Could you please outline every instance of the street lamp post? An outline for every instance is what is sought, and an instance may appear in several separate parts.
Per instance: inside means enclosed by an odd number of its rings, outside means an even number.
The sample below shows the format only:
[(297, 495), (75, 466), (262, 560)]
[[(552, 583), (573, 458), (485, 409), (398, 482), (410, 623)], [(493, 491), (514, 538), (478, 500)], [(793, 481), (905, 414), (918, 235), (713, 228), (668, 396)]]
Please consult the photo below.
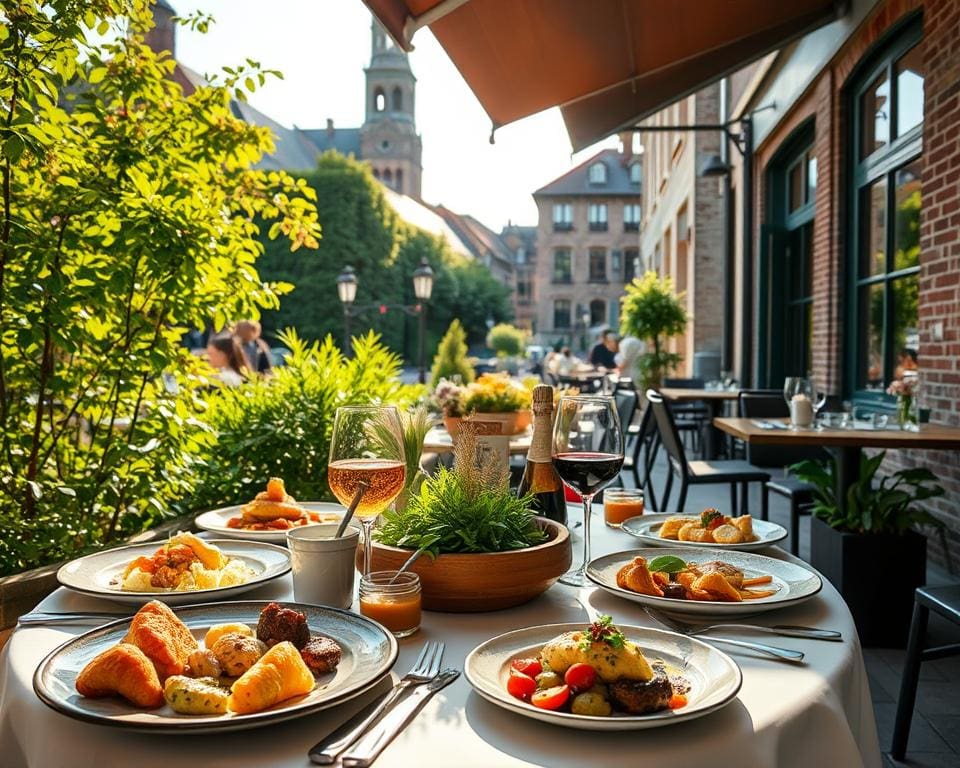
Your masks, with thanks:
[(434, 281), (434, 273), (424, 256), (413, 274), (414, 294), (419, 303), (412, 305), (390, 305), (377, 303), (368, 305), (355, 305), (358, 282), (352, 266), (346, 266), (336, 279), (338, 295), (343, 308), (344, 318), (344, 350), (348, 357), (352, 352), (352, 344), (350, 334), (350, 321), (352, 317), (372, 309), (378, 309), (382, 312), (392, 309), (398, 309), (409, 315), (419, 316), (419, 382), (425, 384), (425, 348), (426, 314), (427, 303), (431, 297)]

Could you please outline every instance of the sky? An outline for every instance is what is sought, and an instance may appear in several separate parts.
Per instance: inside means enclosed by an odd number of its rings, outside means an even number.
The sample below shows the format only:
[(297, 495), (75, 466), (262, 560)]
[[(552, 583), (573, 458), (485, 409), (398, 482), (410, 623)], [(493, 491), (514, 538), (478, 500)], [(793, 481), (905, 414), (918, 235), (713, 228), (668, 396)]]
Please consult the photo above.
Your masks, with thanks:
[[(364, 118), (364, 67), (369, 63), (371, 16), (360, 0), (168, 0), (180, 16), (198, 10), (212, 15), (216, 22), (205, 35), (178, 28), (177, 59), (204, 75), (250, 58), (283, 73), (284, 80), (273, 79), (250, 98), (251, 105), (283, 125), (305, 128), (323, 128), (330, 117), (338, 127), (360, 127)], [(574, 155), (558, 109), (548, 110), (497, 130), (495, 144), (489, 144), (491, 121), (429, 29), (417, 31), (409, 61), (417, 80), (416, 124), (422, 138), (422, 199), (471, 215), (497, 231), (508, 222), (536, 225), (537, 211), (531, 193), (606, 146), (618, 146), (615, 137)]]

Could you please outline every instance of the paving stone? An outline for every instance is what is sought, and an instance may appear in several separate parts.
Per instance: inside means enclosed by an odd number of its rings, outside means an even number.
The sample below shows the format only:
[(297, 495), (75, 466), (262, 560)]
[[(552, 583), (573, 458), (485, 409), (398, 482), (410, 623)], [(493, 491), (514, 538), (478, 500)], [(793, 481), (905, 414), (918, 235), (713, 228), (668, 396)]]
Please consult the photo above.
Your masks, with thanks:
[(960, 757), (960, 716), (952, 715), (932, 715), (927, 718), (931, 725), (944, 740)]
[[(915, 712), (912, 720), (908, 746), (908, 751), (921, 753), (923, 752), (956, 754), (947, 742), (937, 733), (923, 714)], [(892, 739), (896, 710), (896, 703), (880, 703), (874, 705), (881, 751), (888, 752)]]

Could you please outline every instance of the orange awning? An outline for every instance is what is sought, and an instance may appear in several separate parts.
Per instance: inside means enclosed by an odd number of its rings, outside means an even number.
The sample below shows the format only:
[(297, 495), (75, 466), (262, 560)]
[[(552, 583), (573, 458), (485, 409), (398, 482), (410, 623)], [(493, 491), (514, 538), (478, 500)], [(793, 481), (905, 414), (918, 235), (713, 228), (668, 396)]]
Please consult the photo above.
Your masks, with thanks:
[(636, 122), (677, 99), (837, 17), (847, 3), (842, 0), (363, 0), (401, 47), (412, 50), (411, 39), (416, 29), (428, 24), (497, 127), (553, 106), (560, 105), (575, 151)]

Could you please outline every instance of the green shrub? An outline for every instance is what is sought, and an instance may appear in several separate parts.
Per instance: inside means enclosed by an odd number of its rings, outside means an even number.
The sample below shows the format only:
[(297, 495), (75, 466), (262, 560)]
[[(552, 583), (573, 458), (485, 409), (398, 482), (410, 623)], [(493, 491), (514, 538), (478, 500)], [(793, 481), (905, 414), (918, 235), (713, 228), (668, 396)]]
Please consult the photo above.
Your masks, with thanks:
[(451, 379), (458, 377), (461, 383), (469, 383), (473, 381), (474, 371), (467, 359), (467, 352), (466, 335), (459, 320), (453, 319), (446, 333), (441, 341), (431, 369), (431, 383), (435, 387), (442, 378)]
[(508, 323), (500, 323), (491, 328), (486, 339), (486, 345), (501, 357), (514, 357), (522, 355), (524, 351), (527, 337), (526, 332)]
[(269, 476), (283, 477), (289, 493), (299, 500), (333, 500), (327, 485), (326, 474), (334, 414), (338, 406), (372, 403), (396, 404), (405, 407), (420, 395), (420, 387), (400, 384), (401, 359), (384, 347), (374, 333), (353, 340), (354, 358), (345, 358), (329, 335), (324, 342), (307, 343), (290, 330), (279, 333), (282, 343), (292, 351), (285, 364), (272, 377), (252, 381), (241, 387), (220, 390), (211, 397), (206, 418), (215, 435), (217, 444), (205, 464), (199, 470), (199, 483), (193, 506), (198, 509), (245, 503), (264, 487)]
[(661, 386), (663, 376), (678, 366), (683, 359), (679, 354), (669, 352), (663, 347), (669, 338), (683, 333), (687, 323), (687, 315), (683, 303), (684, 293), (676, 294), (671, 276), (659, 277), (655, 271), (648, 271), (640, 278), (635, 278), (626, 288), (626, 293), (622, 299), (621, 322), (621, 333), (626, 336), (633, 336), (649, 342), (647, 351), (639, 357), (637, 363), (644, 388)]

